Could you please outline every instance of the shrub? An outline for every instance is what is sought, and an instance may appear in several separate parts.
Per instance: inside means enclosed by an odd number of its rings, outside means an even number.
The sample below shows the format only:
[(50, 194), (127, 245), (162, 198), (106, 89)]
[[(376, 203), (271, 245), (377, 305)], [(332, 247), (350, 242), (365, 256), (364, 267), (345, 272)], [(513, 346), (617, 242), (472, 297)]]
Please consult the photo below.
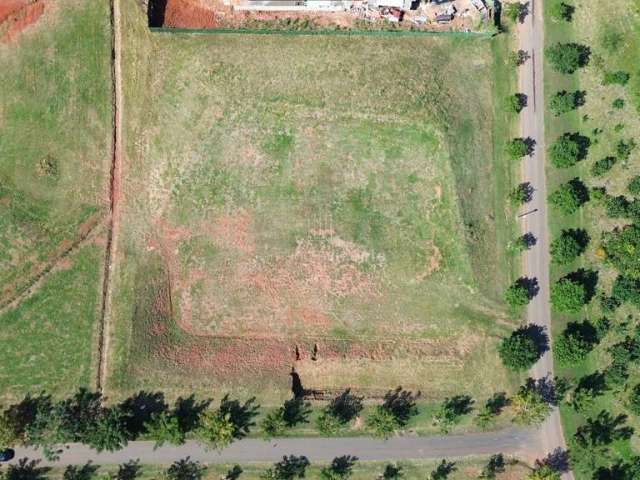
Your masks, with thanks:
[(636, 147), (636, 143), (632, 138), (628, 141), (620, 140), (616, 145), (616, 155), (618, 159), (623, 160), (627, 160), (631, 155), (631, 154)]
[(640, 280), (628, 278), (619, 275), (614, 282), (612, 289), (612, 298), (616, 305), (616, 307), (623, 303), (630, 303), (637, 306), (640, 306)]
[(640, 195), (640, 175), (633, 177), (627, 186), (627, 190), (632, 194), (636, 195)]
[(611, 85), (615, 84), (625, 86), (628, 82), (631, 76), (627, 72), (621, 71), (614, 71), (612, 72), (608, 71), (604, 73), (603, 81), (603, 85)]
[(603, 235), (602, 247), (606, 255), (605, 261), (617, 269), (621, 275), (633, 279), (640, 279), (640, 247), (640, 225), (636, 224), (632, 224), (621, 229), (605, 233)]
[(567, 74), (571, 74), (580, 68), (584, 67), (589, 63), (590, 53), (589, 47), (575, 43), (558, 43), (545, 49), (546, 56), (550, 63), (552, 68), (559, 73)]
[(446, 398), (434, 415), (433, 424), (439, 426), (441, 432), (448, 433), (453, 425), (459, 423), (461, 417), (471, 412), (473, 401), (471, 397), (467, 395), (458, 395), (451, 398)]
[(611, 170), (617, 161), (616, 157), (608, 156), (599, 160), (594, 163), (591, 168), (591, 174), (596, 177), (602, 176)]
[(529, 328), (522, 327), (514, 331), (510, 336), (503, 339), (499, 346), (499, 354), (503, 364), (506, 368), (516, 371), (523, 371), (529, 369), (541, 357), (541, 351), (536, 340), (531, 333)]
[(564, 2), (557, 3), (552, 3), (550, 9), (550, 14), (552, 19), (556, 21), (560, 21), (571, 22), (573, 15), (575, 11), (575, 7)]
[(551, 97), (550, 102), (550, 110), (557, 116), (567, 113), (576, 109), (584, 104), (584, 92), (579, 91), (569, 92), (564, 90), (558, 92)]
[(600, 42), (605, 50), (609, 53), (615, 53), (619, 48), (623, 40), (623, 35), (619, 32), (613, 29), (612, 25), (602, 24), (606, 28), (600, 38)]
[(505, 100), (504, 108), (506, 112), (518, 114), (527, 106), (527, 95), (521, 93), (517, 93), (507, 97)]
[(629, 203), (625, 196), (616, 196), (606, 195), (603, 200), (606, 214), (610, 218), (623, 218), (627, 217), (628, 212), (629, 208)]
[(576, 133), (565, 133), (556, 140), (549, 148), (549, 154), (551, 162), (556, 168), (567, 168), (573, 166), (579, 161), (586, 157), (590, 143), (589, 138), (580, 135)]
[(552, 285), (550, 295), (552, 305), (555, 310), (560, 312), (575, 313), (579, 312), (587, 302), (587, 294), (586, 287), (580, 282), (566, 277), (561, 279)]
[(529, 55), (526, 51), (522, 50), (517, 50), (519, 51), (510, 52), (508, 58), (509, 63), (515, 67), (518, 67), (524, 64), (529, 57)]
[(620, 109), (624, 108), (625, 103), (623, 99), (621, 98), (616, 98), (612, 103), (612, 107), (616, 109)]
[(562, 265), (570, 263), (585, 251), (590, 239), (586, 231), (574, 229), (563, 230), (558, 238), (557, 238), (551, 242), (550, 249), (551, 256), (554, 263)]
[(548, 198), (550, 204), (557, 208), (561, 212), (568, 215), (575, 213), (581, 206), (589, 200), (589, 192), (585, 185), (577, 178), (575, 178), (570, 181), (562, 185), (554, 192)]

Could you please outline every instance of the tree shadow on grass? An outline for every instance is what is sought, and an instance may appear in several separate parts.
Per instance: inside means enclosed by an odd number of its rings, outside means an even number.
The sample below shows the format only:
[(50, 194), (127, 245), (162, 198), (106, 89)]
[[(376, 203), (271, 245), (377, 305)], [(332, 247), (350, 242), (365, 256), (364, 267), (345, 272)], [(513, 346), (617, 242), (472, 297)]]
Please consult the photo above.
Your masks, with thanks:
[(166, 403), (162, 392), (154, 392), (140, 391), (122, 402), (121, 407), (128, 415), (126, 422), (127, 424), (127, 431), (130, 432), (132, 438), (136, 438), (145, 431), (144, 424), (150, 421), (153, 414), (155, 414), (167, 411), (168, 407)]
[(200, 415), (208, 408), (211, 403), (211, 399), (201, 401), (197, 401), (193, 394), (185, 398), (181, 397), (177, 399), (175, 407), (175, 412), (180, 428), (184, 432), (189, 432), (195, 429), (198, 425)]
[(592, 300), (596, 293), (596, 289), (598, 282), (598, 271), (582, 268), (578, 270), (567, 275), (565, 278), (578, 283), (584, 286), (586, 294), (586, 303), (588, 303)]
[(517, 286), (525, 288), (528, 295), (530, 301), (538, 294), (540, 289), (537, 278), (521, 277), (515, 282)]

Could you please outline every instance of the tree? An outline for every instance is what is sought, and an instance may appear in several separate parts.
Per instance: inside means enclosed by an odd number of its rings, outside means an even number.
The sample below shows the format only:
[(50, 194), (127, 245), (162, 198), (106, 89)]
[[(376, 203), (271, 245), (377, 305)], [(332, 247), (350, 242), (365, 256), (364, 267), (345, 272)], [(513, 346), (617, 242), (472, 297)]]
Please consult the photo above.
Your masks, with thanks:
[(604, 175), (611, 170), (616, 163), (617, 159), (612, 156), (607, 156), (597, 161), (592, 165), (591, 170), (591, 174), (596, 177), (600, 177)]
[(531, 154), (532, 151), (531, 142), (524, 138), (515, 138), (506, 143), (505, 150), (508, 157), (513, 160), (518, 160), (523, 157)]
[(551, 303), (554, 309), (559, 312), (574, 313), (578, 313), (587, 302), (587, 293), (585, 285), (578, 281), (568, 277), (564, 277), (552, 285), (550, 295)]
[(186, 458), (176, 461), (169, 467), (165, 473), (166, 477), (170, 480), (201, 480), (207, 468), (206, 466), (202, 466), (199, 462), (190, 460), (190, 456)]
[(258, 412), (259, 406), (255, 402), (255, 397), (251, 398), (243, 403), (238, 400), (231, 399), (226, 394), (221, 400), (219, 410), (221, 416), (228, 416), (233, 428), (233, 439), (239, 439), (244, 438), (249, 432), (251, 427), (255, 425), (254, 419)]
[(448, 433), (453, 426), (459, 422), (462, 416), (471, 412), (473, 403), (474, 403), (471, 397), (467, 395), (458, 395), (444, 400), (434, 415), (433, 420), (434, 425), (439, 426), (441, 432)]
[(524, 204), (530, 201), (533, 195), (533, 188), (530, 183), (526, 182), (520, 184), (514, 189), (509, 193), (509, 199), (511, 203), (515, 206), (519, 206)]
[(616, 144), (616, 155), (619, 160), (628, 160), (636, 146), (636, 142), (632, 139), (627, 141), (621, 140)]
[(551, 410), (551, 406), (547, 403), (542, 395), (537, 389), (534, 381), (529, 379), (518, 391), (511, 399), (511, 404), (515, 413), (513, 421), (518, 424), (528, 426), (541, 424), (549, 414)]
[(352, 395), (349, 388), (333, 399), (323, 410), (317, 420), (317, 425), (320, 431), (325, 434), (334, 434), (341, 428), (345, 426), (359, 415), (363, 408), (363, 397)]
[(584, 104), (585, 93), (580, 91), (568, 92), (565, 89), (556, 93), (551, 98), (549, 107), (556, 117), (577, 109)]
[(549, 154), (552, 165), (558, 168), (567, 168), (573, 166), (578, 162), (582, 160), (586, 157), (590, 143), (589, 138), (576, 133), (565, 133), (559, 137), (549, 148)]
[(521, 50), (517, 50), (519, 51), (514, 51), (509, 53), (508, 60), (511, 65), (515, 67), (518, 67), (524, 64), (530, 57), (527, 51)]
[(565, 265), (572, 262), (585, 251), (590, 240), (589, 236), (585, 230), (577, 229), (568, 229), (561, 232), (560, 236), (552, 241), (550, 247), (552, 262), (561, 265)]
[(528, 369), (541, 357), (541, 351), (530, 329), (525, 327), (521, 327), (513, 332), (509, 337), (503, 338), (499, 346), (499, 354), (503, 364), (506, 368), (516, 371), (523, 371)]
[(595, 330), (591, 324), (585, 321), (581, 323), (572, 322), (568, 324), (562, 334), (556, 341), (554, 352), (556, 358), (561, 365), (566, 366), (572, 366), (582, 361), (593, 348), (598, 341)]
[(596, 372), (582, 377), (574, 390), (570, 404), (579, 413), (584, 412), (591, 408), (595, 402), (596, 399), (608, 390), (605, 375), (599, 372)]
[(237, 464), (236, 464), (230, 469), (229, 469), (225, 475), (222, 480), (237, 480), (243, 472), (243, 469)]
[(265, 436), (269, 438), (280, 436), (286, 431), (286, 425), (283, 416), (282, 406), (268, 413), (265, 417), (261, 423), (261, 428)]
[(276, 462), (273, 467), (267, 470), (263, 476), (264, 480), (292, 480), (295, 478), (305, 478), (306, 469), (311, 464), (306, 456), (299, 456), (291, 455), (289, 456), (283, 456), (283, 458), (280, 462)]
[(545, 49), (545, 54), (551, 65), (552, 69), (559, 73), (566, 74), (571, 74), (589, 63), (590, 53), (589, 47), (575, 43), (558, 43)]
[(616, 98), (612, 103), (612, 107), (615, 109), (623, 109), (625, 104), (625, 103), (624, 99), (620, 98)]
[(136, 480), (140, 476), (142, 468), (138, 460), (129, 460), (129, 461), (119, 465), (117, 472), (110, 477), (114, 480)]
[(85, 434), (84, 443), (99, 452), (106, 450), (112, 452), (120, 449), (127, 445), (128, 433), (126, 426), (126, 415), (120, 405), (101, 409), (90, 430)]
[(38, 467), (39, 460), (33, 460), (29, 461), (26, 457), (19, 460), (18, 463), (9, 465), (7, 471), (3, 476), (3, 480), (47, 480), (47, 475), (46, 474), (50, 469), (46, 467)]
[(398, 480), (403, 477), (403, 471), (402, 467), (395, 464), (387, 464), (384, 469), (383, 473), (379, 477), (380, 480)]
[(589, 200), (589, 193), (587, 188), (581, 180), (577, 178), (575, 178), (570, 181), (560, 185), (558, 189), (550, 195), (548, 199), (550, 203), (562, 213), (568, 215), (575, 213), (583, 205)]
[(629, 73), (622, 71), (605, 71), (603, 79), (603, 85), (615, 85), (613, 84), (624, 86), (628, 83), (630, 77)]
[(616, 307), (623, 303), (627, 302), (640, 307), (640, 282), (639, 280), (627, 278), (619, 275), (614, 282), (612, 289), (612, 298), (615, 302)]
[(520, 309), (530, 302), (534, 295), (533, 291), (535, 287), (530, 279), (520, 278), (510, 286), (507, 289), (505, 293), (505, 301), (512, 309)]
[(400, 428), (401, 426), (393, 413), (381, 406), (376, 406), (372, 413), (366, 418), (366, 424), (369, 429), (372, 430), (373, 434), (379, 437), (387, 438)]
[(539, 465), (527, 476), (527, 480), (560, 480), (561, 478), (560, 473), (554, 470), (548, 465)]
[(153, 438), (156, 442), (154, 448), (158, 448), (166, 443), (173, 445), (181, 445), (185, 443), (185, 433), (180, 427), (178, 417), (166, 411), (162, 411), (153, 413), (149, 421), (144, 423), (144, 428), (149, 438)]
[(486, 429), (494, 423), (496, 417), (502, 413), (503, 408), (507, 406), (509, 402), (504, 392), (498, 392), (488, 399), (480, 410), (474, 421), (482, 430)]
[(93, 465), (89, 462), (81, 466), (73, 465), (68, 465), (65, 469), (62, 476), (63, 480), (91, 480), (95, 474), (98, 469), (98, 465)]
[(512, 22), (518, 22), (522, 23), (528, 11), (527, 5), (519, 2), (513, 2), (511, 3), (507, 3), (503, 5), (503, 15), (507, 18)]
[(505, 111), (509, 113), (519, 114), (527, 105), (527, 95), (521, 93), (517, 93), (506, 97), (505, 101), (504, 106)]
[(388, 437), (391, 433), (407, 424), (410, 418), (418, 413), (417, 407), (415, 401), (419, 395), (402, 389), (402, 387), (397, 387), (394, 391), (390, 391), (385, 394), (383, 404), (377, 407), (374, 411), (367, 419), (367, 424), (377, 436)]
[(629, 395), (628, 403), (628, 407), (631, 412), (636, 416), (640, 416), (640, 383), (634, 387)]
[(331, 464), (327, 467), (322, 468), (320, 473), (323, 480), (344, 480), (350, 477), (352, 473), (353, 467), (358, 459), (357, 457), (349, 455), (345, 455), (343, 456), (334, 458)]
[(556, 3), (551, 3), (550, 10), (550, 15), (553, 20), (557, 22), (563, 21), (566, 22), (571, 22), (575, 11), (575, 7), (564, 2), (560, 2)]
[(508, 247), (509, 251), (518, 253), (529, 249), (536, 244), (537, 240), (533, 234), (528, 232), (516, 238)]
[(605, 446), (611, 444), (613, 441), (630, 438), (633, 433), (633, 428), (625, 426), (627, 417), (621, 414), (614, 418), (609, 412), (602, 410), (595, 418), (591, 417), (587, 418), (586, 423), (578, 427), (574, 437), (576, 444), (587, 449), (590, 447)]
[(621, 229), (616, 229), (610, 232), (604, 233), (602, 237), (602, 248), (605, 254), (605, 262), (617, 269), (620, 273), (624, 277), (636, 280), (640, 279), (640, 225), (636, 224), (632, 224)]
[(484, 466), (480, 476), (481, 479), (495, 479), (498, 473), (504, 473), (506, 464), (503, 454), (499, 453), (491, 456), (487, 464)]
[(457, 470), (455, 462), (449, 462), (444, 458), (437, 466), (435, 470), (432, 471), (429, 476), (429, 480), (446, 480), (450, 474)]
[(12, 419), (6, 410), (4, 413), (0, 414), (0, 450), (11, 447), (18, 443), (19, 439), (16, 422)]
[(217, 410), (208, 410), (200, 414), (199, 425), (194, 432), (197, 438), (203, 443), (216, 449), (222, 449), (227, 446), (233, 441), (235, 428), (231, 420), (231, 416), (228, 412), (224, 414)]
[(636, 175), (638, 176), (633, 177), (627, 186), (627, 190), (632, 194), (636, 195), (640, 195), (640, 175)]

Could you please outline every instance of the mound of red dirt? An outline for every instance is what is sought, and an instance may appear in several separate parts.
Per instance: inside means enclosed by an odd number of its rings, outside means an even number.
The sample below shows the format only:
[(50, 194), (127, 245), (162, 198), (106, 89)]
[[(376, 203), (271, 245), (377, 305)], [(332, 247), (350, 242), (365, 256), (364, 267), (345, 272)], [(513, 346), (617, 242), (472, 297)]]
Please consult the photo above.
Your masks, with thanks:
[(0, 0), (0, 42), (7, 42), (13, 39), (24, 29), (38, 20), (43, 13), (45, 8), (45, 0)]
[(199, 0), (167, 0), (164, 16), (164, 26), (174, 28), (190, 28), (195, 29), (214, 28), (217, 24), (215, 14), (211, 9), (204, 8)]

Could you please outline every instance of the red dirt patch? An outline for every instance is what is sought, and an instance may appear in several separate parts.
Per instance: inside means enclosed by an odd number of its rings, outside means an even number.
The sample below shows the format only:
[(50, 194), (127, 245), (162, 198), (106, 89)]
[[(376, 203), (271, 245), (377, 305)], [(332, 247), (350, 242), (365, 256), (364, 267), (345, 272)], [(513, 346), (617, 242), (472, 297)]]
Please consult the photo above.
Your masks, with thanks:
[(217, 26), (216, 16), (214, 11), (203, 7), (200, 0), (168, 0), (166, 6), (164, 18), (164, 26), (174, 28), (189, 28), (196, 29), (213, 28)]
[(0, 0), (0, 43), (5, 43), (10, 41), (15, 38), (18, 34), (28, 26), (36, 22), (44, 12), (45, 4), (45, 0)]

